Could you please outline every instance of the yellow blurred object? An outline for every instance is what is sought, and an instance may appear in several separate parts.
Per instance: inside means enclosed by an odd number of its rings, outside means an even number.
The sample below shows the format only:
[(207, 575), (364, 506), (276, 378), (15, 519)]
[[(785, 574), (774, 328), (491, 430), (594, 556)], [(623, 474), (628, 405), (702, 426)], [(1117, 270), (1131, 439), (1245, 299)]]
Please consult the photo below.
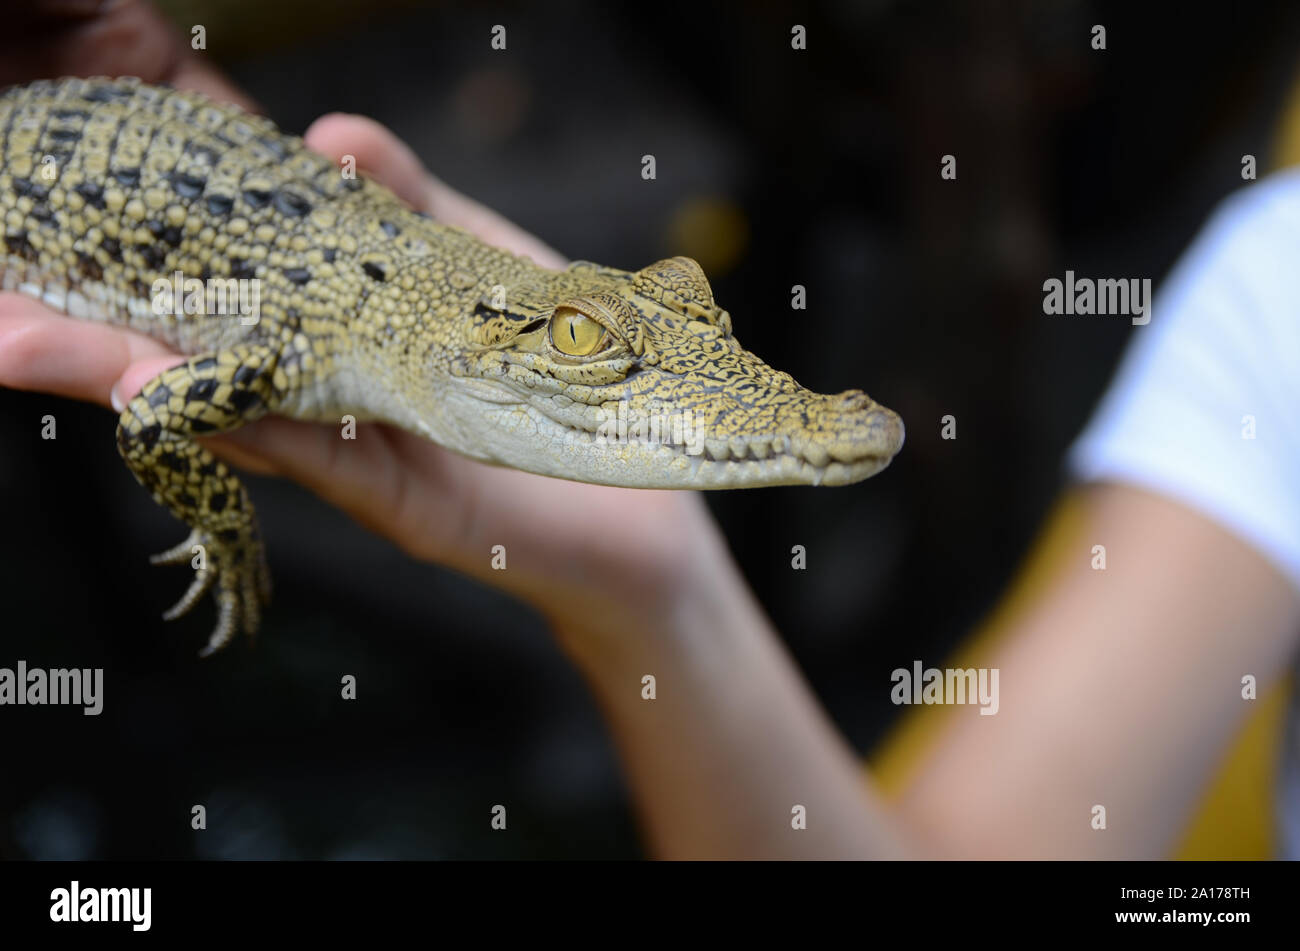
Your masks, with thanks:
[[(1274, 857), (1274, 793), (1290, 686), (1289, 680), (1263, 694), (1202, 799), (1174, 857), (1181, 859), (1266, 859)], [(1083, 516), (1081, 498), (1077, 493), (1068, 493), (1050, 516), (1014, 584), (990, 617), (944, 666), (963, 667), (980, 666), (980, 658), (988, 655), (998, 640), (1038, 597), (1065, 557), (1073, 557)], [(951, 705), (913, 706), (869, 759), (869, 769), (888, 795), (897, 796), (941, 732)]]
[[(1174, 857), (1186, 860), (1272, 859), (1275, 855), (1275, 794), (1288, 699), (1295, 686), (1290, 677), (1264, 694), (1222, 762), (1185, 833)], [(976, 658), (986, 654), (1024, 608), (1038, 596), (1068, 549), (1082, 517), (1079, 498), (1071, 494), (1058, 504), (1011, 589), (993, 614), (960, 649), (950, 665), (956, 667), (978, 666)], [(888, 794), (897, 796), (942, 729), (947, 705), (912, 707), (869, 759), (870, 770)], [(1300, 164), (1300, 78), (1297, 74), (1276, 129), (1267, 168), (1274, 170)]]
[(740, 259), (747, 247), (749, 234), (747, 219), (738, 205), (726, 198), (696, 197), (683, 202), (673, 212), (668, 224), (666, 245), (672, 253), (694, 258), (711, 277), (729, 272)]

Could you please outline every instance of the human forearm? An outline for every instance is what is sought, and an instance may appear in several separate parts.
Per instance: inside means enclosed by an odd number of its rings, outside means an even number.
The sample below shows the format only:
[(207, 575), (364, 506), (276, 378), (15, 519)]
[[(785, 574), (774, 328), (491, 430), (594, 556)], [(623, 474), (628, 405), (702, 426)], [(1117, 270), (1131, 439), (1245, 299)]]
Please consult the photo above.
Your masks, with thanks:
[[(1071, 497), (1078, 515), (1055, 524), (1043, 549), (1067, 553), (1059, 567), (1038, 581), (1042, 588), (988, 656), (966, 657), (963, 666), (993, 666), (1000, 671), (1000, 707), (995, 717), (966, 706), (945, 711), (950, 720), (898, 803), (904, 819), (953, 858), (1168, 858), (1225, 747), (1254, 704), (1242, 696), (1242, 676), (1253, 674), (1264, 691), (1281, 675), (1293, 651), (1300, 606), (1284, 578), (1259, 553), (1195, 511), (1151, 493), (1120, 485), (1103, 485)], [(1094, 543), (1104, 543), (1113, 561), (1107, 570), (1094, 570), (1088, 554)]]
[[(574, 624), (558, 623), (558, 635), (586, 676), (604, 710), (653, 854), (665, 858), (897, 858), (905, 853), (887, 812), (856, 758), (822, 711), (725, 551), (715, 528), (709, 524), (694, 541), (697, 562), (711, 567), (706, 578), (687, 584), (665, 599), (661, 610), (619, 620), (614, 638), (605, 637), (595, 649), (592, 636), (575, 636)], [(806, 810), (806, 830), (791, 827), (794, 807)], [(655, 677), (655, 699), (643, 699), (643, 677)]]

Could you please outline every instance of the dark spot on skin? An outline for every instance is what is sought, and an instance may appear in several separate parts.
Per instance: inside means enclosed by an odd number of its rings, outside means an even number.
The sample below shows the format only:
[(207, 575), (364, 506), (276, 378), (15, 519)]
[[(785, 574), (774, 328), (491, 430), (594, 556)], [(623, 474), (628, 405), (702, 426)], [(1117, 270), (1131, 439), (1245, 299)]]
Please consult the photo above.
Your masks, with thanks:
[(364, 262), (362, 265), (363, 270), (368, 276), (377, 281), (382, 281), (386, 280), (386, 275), (384, 270), (378, 265), (372, 262)]
[(37, 252), (30, 242), (26, 231), (16, 232), (17, 233), (6, 234), (4, 239), (10, 253), (30, 261), (35, 261), (38, 256)]
[(238, 540), (238, 529), (226, 529), (217, 533), (217, 536), (220, 540), (228, 542), (234, 542)]
[(284, 355), (281, 359), (279, 365), (287, 371), (296, 369), (301, 364), (302, 356), (300, 352), (295, 350)]
[(161, 220), (155, 219), (146, 223), (146, 227), (155, 238), (160, 237), (166, 227)]
[(43, 202), (48, 196), (49, 192), (49, 188), (35, 183), (28, 179), (14, 179), (12, 189), (18, 194), (22, 196), (29, 196), (36, 202)]
[(312, 206), (308, 199), (288, 189), (281, 188), (276, 191), (274, 198), (275, 207), (280, 213), (288, 217), (300, 217), (306, 214), (311, 210)]
[(198, 198), (202, 193), (206, 185), (206, 180), (189, 173), (173, 172), (170, 178), (173, 189), (182, 197), (188, 199)]
[(79, 140), (83, 131), (79, 128), (52, 128), (47, 131), (48, 136), (52, 141), (59, 142), (67, 142)]
[(218, 362), (216, 356), (207, 356), (192, 362), (191, 367), (194, 372), (208, 370), (216, 367)]
[(246, 389), (236, 389), (230, 395), (230, 403), (240, 415), (247, 415), (250, 409), (260, 405), (262, 401), (260, 396), (254, 391)]
[(218, 386), (218, 380), (211, 378), (194, 381), (189, 388), (185, 398), (187, 402), (194, 402), (209, 403)]
[(159, 454), (157, 461), (159, 465), (163, 466), (180, 475), (189, 475), (190, 465), (188, 458), (172, 451), (166, 451)]
[(165, 384), (160, 383), (148, 394), (147, 401), (150, 407), (155, 408), (167, 402), (170, 398), (172, 394), (170, 388)]
[(228, 495), (222, 491), (211, 495), (208, 501), (208, 508), (212, 513), (219, 514), (225, 510), (228, 500)]
[(173, 247), (179, 246), (183, 239), (183, 234), (179, 226), (169, 226), (163, 230), (160, 236), (162, 241)]
[(161, 426), (157, 423), (153, 423), (140, 431), (135, 437), (139, 440), (146, 450), (152, 450), (160, 437), (161, 433)]
[(335, 261), (337, 254), (337, 249), (331, 248), (327, 248), (322, 253), (323, 260), (327, 263), (332, 263)]
[(82, 252), (79, 256), (79, 264), (82, 274), (91, 281), (99, 282), (103, 276), (103, 268), (95, 259), (92, 255)]
[(210, 460), (199, 467), (199, 473), (206, 477), (216, 475), (218, 465), (215, 460)]
[(138, 245), (137, 247), (147, 267), (153, 270), (157, 270), (162, 268), (166, 259), (166, 251), (161, 245), (155, 244)]
[(29, 213), (32, 218), (42, 222), (48, 222), (52, 220), (53, 216), (53, 212), (47, 204), (42, 203), (33, 207)]
[(250, 205), (253, 209), (258, 210), (265, 207), (270, 201), (271, 196), (269, 191), (257, 189), (248, 189), (241, 192), (246, 203)]
[(129, 90), (123, 89), (108, 85), (99, 85), (88, 90), (81, 96), (84, 100), (103, 103), (126, 100), (131, 98), (132, 94)]
[(103, 210), (105, 206), (103, 195), (103, 190), (100, 185), (87, 181), (83, 181), (76, 186), (75, 191), (82, 197), (86, 204), (97, 209)]
[(288, 150), (281, 140), (272, 136), (258, 136), (256, 141), (273, 154), (277, 161), (283, 161), (289, 155)]
[(179, 499), (187, 509), (193, 510), (198, 508), (198, 502), (191, 492), (181, 492), (178, 497)]
[(308, 282), (311, 278), (311, 273), (309, 269), (305, 268), (293, 268), (284, 270), (285, 276), (293, 283), (300, 286)]
[(230, 276), (237, 279), (253, 279), (256, 275), (256, 266), (252, 264), (246, 259), (231, 259), (230, 264)]
[(342, 179), (342, 186), (345, 190), (352, 191), (358, 191), (364, 188), (364, 182), (360, 179), (353, 178), (351, 179)]
[(212, 215), (219, 216), (224, 216), (230, 213), (234, 204), (234, 198), (224, 195), (209, 195), (207, 199), (207, 206), (208, 210)]
[(101, 243), (101, 246), (111, 259), (121, 264), (123, 260), (121, 247), (119, 239), (108, 237), (104, 237)]
[(112, 172), (115, 179), (124, 186), (131, 187), (138, 187), (140, 179), (140, 169), (138, 168), (118, 169)]
[(239, 386), (244, 386), (252, 382), (258, 377), (259, 369), (254, 367), (245, 365), (238, 368), (233, 375), (233, 383)]
[(399, 227), (391, 222), (385, 221), (380, 221), (380, 228), (391, 238), (396, 238), (401, 232)]
[(191, 432), (198, 434), (213, 432), (217, 427), (213, 424), (201, 419), (195, 419), (190, 421), (189, 425)]
[(65, 120), (70, 119), (80, 120), (84, 121), (90, 118), (90, 113), (83, 110), (60, 108), (52, 111), (52, 115), (56, 118)]

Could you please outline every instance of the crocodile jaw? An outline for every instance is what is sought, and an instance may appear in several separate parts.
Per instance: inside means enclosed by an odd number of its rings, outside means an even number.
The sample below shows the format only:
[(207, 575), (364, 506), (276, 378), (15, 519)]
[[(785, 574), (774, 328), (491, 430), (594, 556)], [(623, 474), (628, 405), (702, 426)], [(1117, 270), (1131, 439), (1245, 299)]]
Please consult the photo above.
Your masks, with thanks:
[[(849, 397), (861, 408), (845, 414), (842, 421), (855, 440), (837, 439), (831, 444), (838, 458), (831, 457), (825, 436), (792, 429), (785, 433), (723, 433), (713, 428), (697, 436), (688, 428), (683, 432), (637, 430), (635, 409), (630, 426), (616, 427), (612, 405), (601, 412), (579, 403), (562, 410), (546, 397), (525, 397), (502, 389), (494, 400), (484, 401), (482, 388), (474, 398), (464, 393), (456, 400), (462, 425), (455, 427), (459, 439), (442, 432), (438, 441), (474, 458), (543, 475), (609, 486), (654, 489), (729, 489), (789, 485), (848, 485), (869, 478), (887, 467), (904, 442), (904, 424), (896, 414), (856, 393)], [(808, 393), (810, 401), (844, 400)]]

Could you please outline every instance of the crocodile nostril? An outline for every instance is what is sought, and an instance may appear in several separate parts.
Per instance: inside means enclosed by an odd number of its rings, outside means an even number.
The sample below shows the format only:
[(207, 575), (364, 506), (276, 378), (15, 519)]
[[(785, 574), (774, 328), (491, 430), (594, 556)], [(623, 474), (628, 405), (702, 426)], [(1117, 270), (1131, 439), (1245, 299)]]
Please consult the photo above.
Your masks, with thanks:
[(854, 412), (868, 409), (872, 406), (872, 402), (865, 392), (856, 389), (843, 392), (831, 398), (832, 405), (835, 410), (841, 412)]

